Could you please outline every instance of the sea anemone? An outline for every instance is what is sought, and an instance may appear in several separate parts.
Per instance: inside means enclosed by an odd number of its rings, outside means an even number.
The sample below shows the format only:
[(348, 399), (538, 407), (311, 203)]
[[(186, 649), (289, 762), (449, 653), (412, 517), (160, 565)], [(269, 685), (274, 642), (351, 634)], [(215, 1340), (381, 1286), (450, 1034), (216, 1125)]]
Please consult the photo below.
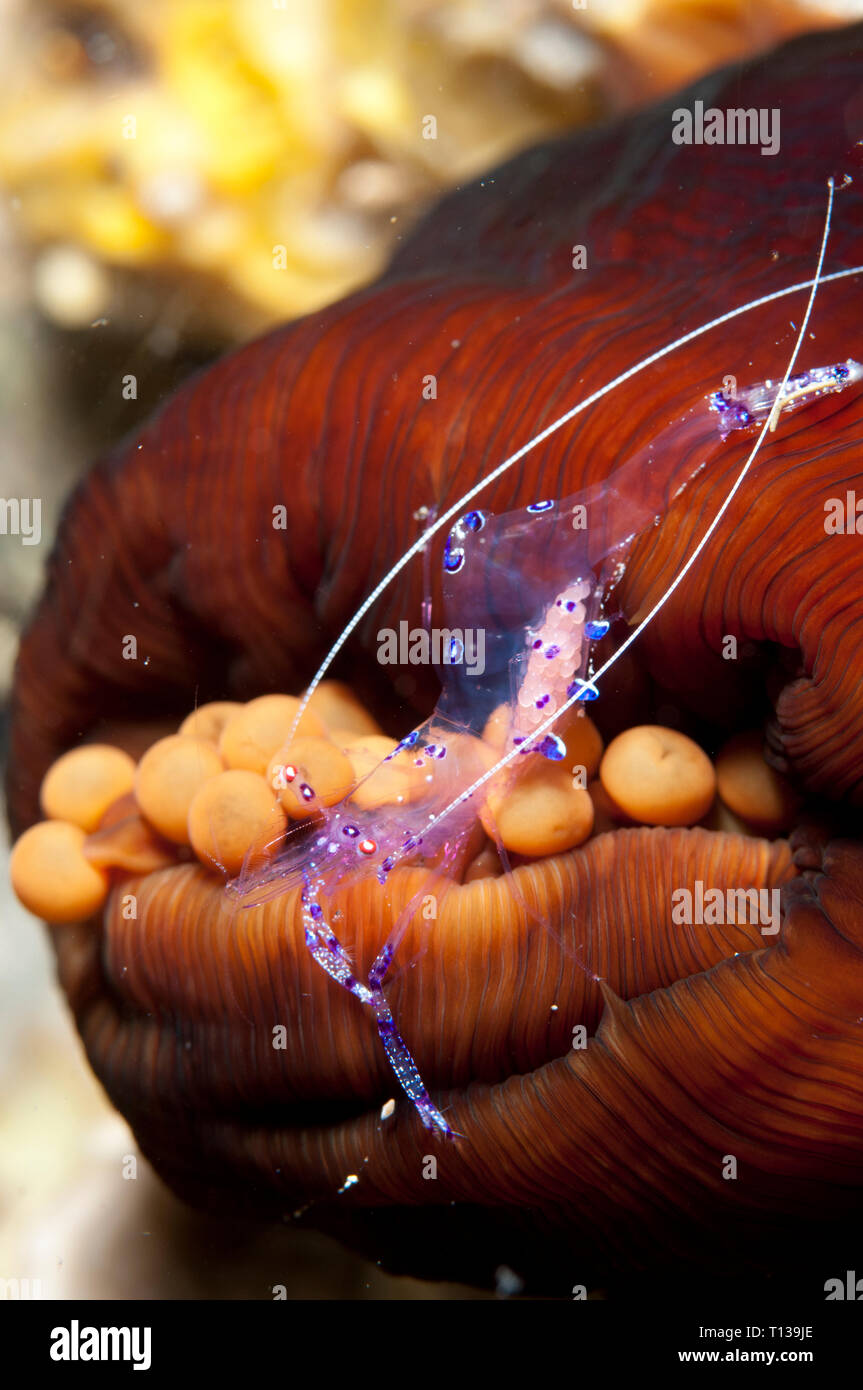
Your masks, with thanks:
[[(600, 1276), (684, 1258), (714, 1268), (766, 1271), (795, 1248), (827, 1249), (863, 1192), (863, 907), (858, 836), (863, 748), (857, 615), (863, 581), (856, 526), (863, 392), (811, 373), (863, 357), (859, 342), (863, 28), (792, 42), (766, 63), (713, 76), (672, 101), (611, 127), (542, 146), (447, 198), (375, 286), (242, 349), (185, 386), (137, 437), (95, 468), (69, 506), (14, 681), (10, 806), (18, 830), (53, 816), (64, 768), (51, 766), (81, 741), (122, 748), (62, 850), (103, 876), (105, 909), (81, 923), (51, 929), (62, 979), (91, 1063), (145, 1152), (170, 1185), (191, 1201), (300, 1219), (415, 1271), (488, 1281), (502, 1262), (533, 1286), (567, 1292)], [(609, 496), (620, 468), (637, 460), (617, 501), (640, 518), (636, 539), (613, 567), (608, 616), (611, 642), (631, 631), (670, 595), (611, 671), (591, 709), (591, 824), (565, 848), (523, 841), (532, 806), (548, 804), (548, 780), (506, 843), (500, 813), (516, 782), (454, 854), (383, 875), (345, 874), (327, 890), (328, 914), (356, 975), (366, 978), (392, 929), (400, 936), (385, 990), (388, 1006), (435, 1106), (457, 1138), (427, 1131), (400, 1093), (371, 1011), (321, 970), (308, 947), (308, 884), (290, 882), (250, 907), (225, 892), (247, 849), (266, 857), (274, 832), (262, 806), (239, 856), (232, 831), (208, 840), (216, 812), (202, 813), (199, 835), (186, 813), (209, 779), (303, 763), (290, 741), (298, 696), (366, 593), (440, 515), (477, 481), (579, 403), (646, 361), (493, 480), (480, 505), (494, 517), (543, 499)], [(322, 685), (305, 737), (339, 796), (362, 778), (362, 741), (391, 737), (388, 752), (435, 702), (429, 667), (412, 667), (393, 683), (376, 658), (377, 632), (434, 613), (444, 596), (441, 535), (384, 593), (344, 646), (334, 672), (353, 693)], [(674, 112), (703, 106), (779, 111), (782, 138), (772, 155), (755, 144), (678, 144), (672, 139)], [(705, 892), (779, 894), (782, 922), (707, 911)], [(815, 280), (829, 178), (828, 245), (797, 365), (800, 400), (777, 400)], [(769, 401), (758, 421), (725, 428), (706, 403)], [(246, 713), (265, 696), (288, 701), (274, 736)], [(176, 732), (195, 704), (252, 702)]]

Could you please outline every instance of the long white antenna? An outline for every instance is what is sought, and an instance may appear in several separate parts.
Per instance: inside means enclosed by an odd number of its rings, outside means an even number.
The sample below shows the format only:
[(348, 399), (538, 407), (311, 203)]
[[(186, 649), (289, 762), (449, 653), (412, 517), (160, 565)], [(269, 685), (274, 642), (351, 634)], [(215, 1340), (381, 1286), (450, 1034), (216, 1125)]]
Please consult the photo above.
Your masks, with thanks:
[[(795, 345), (787, 366), (772, 409), (763, 424), (758, 437), (744, 465), (709, 526), (683, 566), (653, 607), (615, 652), (595, 674), (589, 684), (596, 689), (598, 682), (632, 644), (664, 606), (689, 572), (722, 519), (748, 473), (771, 426), (791, 375), (809, 322), (819, 283), (830, 229), (834, 192), (834, 182), (831, 176), (828, 180), (828, 201), (819, 255), (814, 278), (807, 283), (811, 286), (808, 302)], [(426, 824), (422, 832), (424, 836), (522, 752), (517, 745)], [(532, 741), (540, 740), (568, 709), (583, 699), (586, 682), (578, 682), (580, 688), (555, 712), (533, 732)], [(393, 856), (394, 862), (403, 857), (405, 850)]]
[[(300, 720), (312, 695), (341, 649), (382, 593), (411, 560), (424, 549), (430, 538), (449, 522), (462, 513), (466, 505), (484, 488), (498, 478), (540, 444), (606, 395), (667, 355), (715, 328), (747, 312), (802, 290), (815, 288), (817, 280), (806, 280), (762, 296), (724, 313), (658, 349), (588, 396), (533, 437), (465, 493), (458, 500), (418, 537), (386, 573), (349, 620), (323, 660), (302, 697), (287, 741), (294, 737)], [(863, 265), (825, 275), (821, 284), (863, 273)]]

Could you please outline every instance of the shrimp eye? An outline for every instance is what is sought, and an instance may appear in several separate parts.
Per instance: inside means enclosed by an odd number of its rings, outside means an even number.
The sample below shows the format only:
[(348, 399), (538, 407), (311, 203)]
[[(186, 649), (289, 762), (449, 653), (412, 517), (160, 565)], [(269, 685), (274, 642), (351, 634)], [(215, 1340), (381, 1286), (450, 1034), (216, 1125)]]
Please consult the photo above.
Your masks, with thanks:
[(365, 855), (371, 855), (375, 852), (377, 847), (375, 841), (369, 838), (365, 838), (359, 842), (358, 848), (360, 852)]
[(298, 774), (298, 770), (294, 765), (286, 764), (283, 768), (283, 772), (284, 780), (288, 783), (293, 782)]

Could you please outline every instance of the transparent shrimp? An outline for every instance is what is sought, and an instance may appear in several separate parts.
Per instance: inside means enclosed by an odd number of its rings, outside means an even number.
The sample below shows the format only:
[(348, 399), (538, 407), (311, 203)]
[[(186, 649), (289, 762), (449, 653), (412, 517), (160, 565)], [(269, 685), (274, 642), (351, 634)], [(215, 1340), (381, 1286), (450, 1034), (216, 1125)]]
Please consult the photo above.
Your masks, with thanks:
[[(448, 640), (440, 666), (441, 694), (434, 712), (342, 801), (326, 808), (309, 796), (312, 823), (294, 828), (266, 867), (244, 872), (229, 888), (246, 906), (298, 886), (306, 946), (320, 967), (374, 1014), (381, 1042), (398, 1080), (426, 1126), (450, 1137), (453, 1131), (431, 1099), (388, 1006), (383, 987), (396, 947), (417, 900), (407, 905), (364, 980), (358, 978), (351, 959), (327, 921), (325, 900), (345, 877), (372, 876), (383, 886), (396, 865), (425, 864), (441, 883), (473, 829), (490, 782), (520, 758), (533, 755), (558, 760), (565, 750), (553, 727), (569, 709), (599, 696), (599, 681), (665, 605), (714, 534), (779, 414), (863, 380), (863, 367), (853, 361), (792, 376), (821, 276), (833, 202), (832, 180), (816, 275), (806, 286), (811, 291), (802, 325), (781, 383), (763, 382), (732, 398), (717, 391), (671, 423), (650, 446), (626, 462), (605, 483), (565, 499), (543, 499), (497, 516), (478, 510), (466, 511), (450, 530), (443, 552), (443, 613)], [(593, 646), (609, 631), (605, 607), (635, 538), (657, 523), (671, 501), (669, 480), (672, 464), (686, 455), (700, 459), (689, 480), (723, 447), (730, 429), (754, 428), (762, 426), (746, 462), (703, 536), (660, 599), (599, 669), (593, 670)], [(348, 624), (306, 695), (311, 693), (333, 656), (385, 585), (424, 544), (411, 547)], [(509, 734), (500, 755), (481, 739), (491, 711), (509, 705)], [(466, 633), (483, 642), (482, 670), (463, 662)], [(468, 500), (561, 423), (557, 422), (460, 500)], [(454, 514), (451, 508), (424, 533), (424, 542)], [(402, 791), (392, 795), (392, 772), (400, 774)], [(617, 382), (662, 355), (660, 351)], [(391, 789), (375, 797), (376, 782)]]

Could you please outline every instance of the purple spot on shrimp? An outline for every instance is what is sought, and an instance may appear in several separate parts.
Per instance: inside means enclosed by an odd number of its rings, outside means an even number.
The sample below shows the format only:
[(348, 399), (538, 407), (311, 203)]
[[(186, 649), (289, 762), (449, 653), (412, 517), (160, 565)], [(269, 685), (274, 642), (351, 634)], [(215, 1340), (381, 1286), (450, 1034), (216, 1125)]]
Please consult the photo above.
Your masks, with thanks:
[(375, 964), (374, 973), (378, 980), (382, 980), (386, 974), (388, 968), (392, 961), (395, 949), (393, 943), (388, 943), (381, 951)]
[(566, 755), (566, 748), (562, 739), (557, 734), (547, 734), (540, 743), (538, 751), (546, 758), (553, 761), (561, 761)]
[(526, 510), (531, 513), (541, 513), (550, 510), (555, 505), (553, 500), (543, 500), (527, 506)]
[(303, 798), (308, 801), (314, 798), (315, 794), (311, 786), (303, 782), (300, 786), (300, 792)]
[(465, 526), (470, 530), (474, 532), (481, 530), (485, 523), (486, 517), (484, 513), (478, 510), (472, 510), (465, 515), (462, 520)]
[(360, 832), (358, 827), (352, 824), (347, 824), (343, 826), (342, 833), (351, 838), (355, 838), (359, 836)]
[(552, 644), (547, 647), (545, 653), (546, 659), (551, 660), (557, 657), (560, 652), (560, 648), (557, 644)]
[(465, 559), (463, 551), (453, 546), (452, 537), (447, 538), (445, 546), (443, 560), (443, 566), (444, 570), (450, 573), (457, 573), (462, 567)]
[(324, 914), (319, 904), (315, 903), (311, 903), (309, 906), (309, 915), (316, 921), (320, 920)]
[(577, 695), (582, 702), (591, 701), (598, 698), (599, 692), (596, 686), (590, 682), (586, 682), (581, 680), (575, 680), (567, 689), (567, 695), (570, 697)]
[(593, 639), (598, 639), (606, 635), (610, 628), (610, 623), (606, 620), (594, 620), (585, 624), (585, 633), (588, 638)]

